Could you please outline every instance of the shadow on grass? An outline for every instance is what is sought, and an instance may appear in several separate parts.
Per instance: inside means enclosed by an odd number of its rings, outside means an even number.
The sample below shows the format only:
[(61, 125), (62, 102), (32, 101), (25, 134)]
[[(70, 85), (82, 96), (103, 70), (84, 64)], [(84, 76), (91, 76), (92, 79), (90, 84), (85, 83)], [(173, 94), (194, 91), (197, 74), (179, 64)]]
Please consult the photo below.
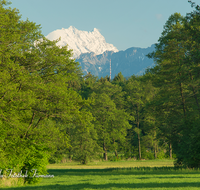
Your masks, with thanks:
[[(199, 178), (194, 174), (200, 174), (199, 170), (189, 170), (181, 169), (177, 170), (173, 168), (160, 169), (156, 168), (115, 168), (111, 169), (48, 169), (49, 174), (56, 176), (53, 180), (48, 181), (43, 184), (37, 184), (34, 186), (15, 187), (9, 188), (2, 188), (2, 190), (12, 190), (10, 189), (19, 190), (62, 190), (67, 189), (75, 190), (75, 189), (79, 190), (87, 188), (88, 189), (99, 189), (122, 188), (175, 188), (188, 187), (188, 189), (195, 187), (200, 187), (200, 183), (194, 182), (185, 182), (183, 178)], [(159, 183), (154, 182), (150, 183), (149, 182), (145, 183), (145, 179), (150, 179), (152, 178), (165, 179), (169, 178), (169, 179), (173, 178), (182, 179), (183, 182), (177, 183), (178, 182), (173, 183), (157, 182)], [(105, 179), (111, 181), (107, 183), (105, 185), (103, 180), (101, 184), (94, 184), (90, 181), (89, 176), (105, 177)], [(128, 183), (121, 183), (118, 181), (125, 179), (127, 175), (134, 175), (134, 178)], [(64, 180), (71, 177), (77, 177), (76, 184), (66, 185), (68, 180)], [(144, 183), (134, 183), (134, 179), (139, 179), (144, 180)], [(80, 179), (84, 176), (88, 176), (88, 179)], [(109, 178), (111, 175), (116, 177), (113, 178)], [(49, 186), (45, 184), (50, 183)], [(184, 176), (188, 173), (189, 175)], [(95, 181), (92, 182), (95, 183)], [(140, 175), (145, 175), (143, 176)]]
[[(186, 187), (190, 188), (195, 187), (200, 187), (200, 183), (196, 182), (192, 183), (134, 183), (112, 183), (96, 185), (88, 183), (84, 183), (73, 185), (58, 185), (60, 184), (45, 186), (30, 186), (22, 187), (10, 188), (8, 189), (19, 190), (19, 189), (26, 190), (24, 189), (31, 190), (65, 190), (63, 189), (72, 190), (81, 190), (85, 188), (90, 189), (101, 189), (120, 188), (177, 188)], [(2, 190), (8, 190), (7, 188), (3, 188)]]
[[(195, 174), (199, 174), (200, 172), (200, 170), (192, 170), (168, 168), (161, 169), (159, 168), (110, 168), (108, 169), (50, 169), (48, 170), (49, 174), (56, 176), (61, 176), (65, 175), (72, 176), (76, 176), (95, 175), (99, 176), (98, 175), (102, 176), (109, 175), (151, 175), (167, 175), (190, 174), (190, 175)], [(183, 175), (182, 178), (184, 178)]]

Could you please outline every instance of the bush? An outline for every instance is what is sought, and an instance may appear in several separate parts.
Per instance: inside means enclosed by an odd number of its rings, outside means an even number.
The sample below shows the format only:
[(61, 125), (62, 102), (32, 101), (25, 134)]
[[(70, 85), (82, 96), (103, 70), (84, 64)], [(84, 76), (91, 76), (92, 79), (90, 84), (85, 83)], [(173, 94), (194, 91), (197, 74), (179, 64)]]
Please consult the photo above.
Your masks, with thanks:
[(160, 159), (164, 159), (168, 157), (164, 151), (162, 150), (157, 153), (157, 158)]
[(151, 150), (147, 150), (143, 145), (141, 148), (141, 155), (143, 159), (151, 160), (154, 159), (154, 152), (153, 154)]
[(121, 158), (119, 156), (118, 158), (114, 155), (110, 155), (109, 157), (108, 155), (108, 160), (111, 161), (121, 161)]

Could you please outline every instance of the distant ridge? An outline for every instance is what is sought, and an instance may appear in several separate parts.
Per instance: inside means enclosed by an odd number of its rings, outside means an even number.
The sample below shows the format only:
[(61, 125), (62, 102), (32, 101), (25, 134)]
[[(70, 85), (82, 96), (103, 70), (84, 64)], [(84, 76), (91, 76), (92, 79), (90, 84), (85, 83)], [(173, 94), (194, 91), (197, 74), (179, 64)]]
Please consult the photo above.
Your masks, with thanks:
[(122, 73), (124, 77), (129, 77), (133, 75), (142, 75), (147, 67), (153, 67), (154, 65), (154, 61), (146, 56), (149, 53), (154, 51), (155, 47), (155, 45), (150, 46), (152, 47), (144, 48), (139, 48), (133, 47), (126, 50), (117, 52), (107, 51), (102, 54), (98, 55), (96, 55), (93, 53), (88, 53), (82, 54), (75, 60), (80, 63), (80, 64), (85, 75), (89, 72), (94, 75), (99, 77), (105, 77), (106, 75), (109, 76), (110, 70), (110, 58), (111, 60), (112, 70), (112, 74), (111, 78), (113, 79), (120, 71)]
[(91, 32), (83, 31), (79, 30), (72, 26), (71, 25), (68, 29), (64, 29), (64, 28), (56, 30), (50, 33), (45, 37), (49, 39), (50, 40), (55, 40), (61, 38), (61, 40), (56, 44), (59, 46), (63, 46), (68, 45), (69, 49), (73, 49), (73, 57), (76, 58), (83, 53), (93, 53), (96, 55), (102, 54), (103, 52), (108, 51), (118, 52), (118, 49), (111, 44), (107, 43), (105, 39), (101, 34), (98, 29), (94, 28), (95, 29)]

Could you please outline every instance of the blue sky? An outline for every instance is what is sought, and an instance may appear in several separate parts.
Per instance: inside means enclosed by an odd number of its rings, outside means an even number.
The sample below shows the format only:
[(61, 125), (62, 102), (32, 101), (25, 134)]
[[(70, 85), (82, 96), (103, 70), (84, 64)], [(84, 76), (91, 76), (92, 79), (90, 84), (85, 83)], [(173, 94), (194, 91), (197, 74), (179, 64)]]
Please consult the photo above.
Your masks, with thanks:
[[(171, 14), (176, 12), (180, 13), (184, 16), (193, 10), (187, 0), (8, 0), (12, 2), (11, 7), (19, 9), (21, 15), (23, 20), (29, 19), (37, 24), (41, 24), (42, 28), (42, 32), (45, 36), (56, 29), (67, 28), (73, 26), (80, 30), (91, 31), (95, 28), (99, 29), (100, 33), (104, 36), (107, 42), (112, 44), (120, 50), (125, 50), (131, 47), (140, 47), (145, 48), (150, 46), (157, 41), (160, 36), (163, 29), (163, 26)], [(192, 0), (199, 4), (200, 4), (200, 0)]]

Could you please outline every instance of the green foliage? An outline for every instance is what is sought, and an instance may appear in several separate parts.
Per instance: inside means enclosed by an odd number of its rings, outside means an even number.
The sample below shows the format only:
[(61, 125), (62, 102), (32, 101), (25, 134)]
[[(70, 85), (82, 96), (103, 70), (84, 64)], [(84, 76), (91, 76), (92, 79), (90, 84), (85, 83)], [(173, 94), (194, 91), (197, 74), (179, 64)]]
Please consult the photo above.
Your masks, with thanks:
[(131, 127), (130, 126), (128, 122), (129, 118), (129, 116), (122, 107), (123, 107), (123, 96), (122, 89), (118, 85), (114, 85), (108, 81), (106, 80), (101, 80), (95, 84), (93, 88), (93, 92), (94, 91), (91, 95), (90, 99), (92, 100), (91, 108), (90, 110), (95, 118), (94, 123), (95, 128), (98, 133), (98, 144), (103, 147), (104, 153), (104, 159), (107, 160), (107, 151), (108, 149), (116, 151), (115, 152), (117, 157), (117, 151), (120, 143), (124, 144), (123, 143), (125, 140), (126, 134), (126, 130)]
[[(69, 147), (69, 140), (66, 133), (63, 133), (56, 125), (56, 119), (61, 119), (67, 123), (74, 123), (74, 118), (81, 115), (81, 108), (85, 103), (79, 95), (71, 88), (68, 85), (71, 80), (78, 78), (81, 72), (77, 62), (71, 58), (71, 52), (65, 47), (59, 48), (56, 44), (57, 41), (50, 41), (44, 38), (40, 31), (40, 27), (33, 22), (20, 20), (19, 12), (15, 9), (5, 8), (6, 1), (0, 1), (0, 8), (1, 15), (0, 20), (0, 58), (0, 130), (1, 134), (0, 139), (0, 148), (1, 156), (0, 169), (13, 168), (17, 171), (35, 168), (41, 174), (45, 174), (49, 158), (55, 151), (61, 147), (65, 146), (65, 148)], [(29, 184), (38, 181), (34, 178), (28, 180)]]
[(180, 141), (175, 148), (176, 152), (177, 160), (177, 165), (182, 165), (186, 167), (195, 168), (199, 168), (200, 166), (200, 162), (199, 155), (200, 157), (199, 151), (198, 151), (200, 147), (199, 138), (200, 137), (199, 128), (200, 120), (198, 119), (191, 121), (187, 121), (184, 127), (188, 129), (187, 132), (185, 129), (182, 133), (182, 138), (181, 136)]
[(118, 74), (118, 75), (114, 77), (114, 79), (112, 81), (113, 84), (117, 84), (122, 87), (124, 87), (126, 79), (124, 77), (121, 72), (119, 73)]
[(86, 164), (93, 159), (98, 158), (99, 153), (102, 151), (98, 144), (97, 143), (97, 134), (94, 128), (94, 126), (91, 122), (93, 119), (92, 115), (88, 112), (86, 110), (84, 111), (82, 110), (83, 115), (82, 113), (81, 117), (75, 119), (78, 120), (77, 124), (74, 126), (72, 126), (71, 133), (72, 148), (73, 158), (75, 160), (80, 161), (81, 164)]
[(145, 146), (142, 146), (141, 150), (142, 158), (143, 159), (147, 160), (151, 160), (155, 159), (154, 154), (154, 152), (150, 150), (147, 150)]
[(108, 160), (111, 161), (116, 161), (114, 162), (119, 161), (122, 159), (119, 157), (114, 156), (116, 155), (108, 155)]
[[(19, 12), (15, 9), (7, 8), (7, 1), (0, 0), (0, 45), (0, 156), (0, 169), (12, 168), (16, 171), (36, 169), (41, 174), (47, 174), (46, 166), (49, 160), (53, 162), (61, 160), (67, 155), (74, 160), (78, 161), (82, 164), (87, 164), (94, 159), (98, 159), (103, 152), (104, 160), (119, 161), (124, 158), (152, 159), (156, 158), (162, 159), (176, 155), (176, 165), (193, 168), (200, 168), (199, 140), (200, 108), (199, 83), (200, 85), (199, 64), (200, 34), (199, 29), (200, 17), (198, 5), (195, 10), (184, 17), (177, 13), (171, 15), (165, 25), (154, 52), (147, 56), (155, 60), (155, 67), (147, 70), (144, 76), (132, 76), (126, 81), (121, 72), (111, 81), (108, 76), (98, 79), (90, 73), (83, 77), (78, 63), (72, 57), (72, 52), (66, 47), (59, 47), (55, 44), (60, 40), (50, 41), (41, 34), (40, 26), (28, 20), (24, 21), (20, 20)], [(35, 183), (39, 180), (29, 178), (27, 183)], [(108, 152), (115, 152), (110, 156)], [(123, 156), (119, 157), (119, 151)]]
[[(137, 136), (137, 140), (138, 142), (133, 145), (138, 147), (138, 155), (139, 159), (143, 159), (141, 148), (142, 150), (141, 139), (143, 138), (144, 132), (144, 130), (146, 134), (150, 135), (149, 128), (150, 128), (150, 124), (148, 124), (147, 120), (153, 122), (154, 118), (151, 117), (151, 120), (150, 116), (146, 110), (145, 112), (146, 106), (146, 105), (151, 98), (152, 100), (152, 98), (154, 94), (154, 89), (150, 82), (146, 80), (145, 80), (141, 77), (131, 76), (133, 77), (129, 78), (124, 88), (124, 89), (126, 93), (126, 104), (127, 112), (132, 116), (132, 120), (129, 120), (130, 124), (132, 124), (132, 129), (128, 131), (130, 132), (128, 133), (132, 133), (132, 135), (128, 135), (128, 136), (133, 139), (129, 141), (133, 141), (136, 136), (134, 134), (138, 135)], [(146, 124), (148, 127), (144, 128)], [(146, 146), (147, 150), (148, 146)], [(146, 153), (145, 150), (144, 153)]]
[(90, 72), (88, 74), (84, 76), (80, 83), (81, 83), (81, 90), (80, 88), (79, 92), (81, 95), (83, 99), (88, 99), (88, 97), (92, 94), (93, 90), (93, 87), (96, 81), (97, 81), (97, 77), (93, 76)]
[[(153, 75), (152, 80), (155, 87), (159, 88), (159, 90), (152, 102), (152, 107), (155, 107), (156, 117), (156, 121), (160, 124), (159, 128), (161, 133), (172, 146), (177, 158), (177, 165), (184, 165), (188, 167), (199, 167), (198, 153), (196, 152), (199, 148), (195, 138), (199, 138), (198, 129), (200, 112), (199, 99), (200, 101), (199, 92), (199, 68), (199, 55), (196, 50), (199, 48), (199, 39), (195, 37), (199, 35), (199, 19), (200, 21), (199, 12), (199, 7), (197, 6), (195, 11), (184, 17), (177, 13), (170, 16), (164, 27), (164, 31), (159, 39), (159, 44), (156, 45), (156, 51), (148, 55), (156, 61), (156, 66), (148, 71), (148, 75), (150, 73)], [(195, 32), (196, 35), (190, 35)]]
[(157, 157), (159, 159), (164, 159), (168, 158), (165, 152), (162, 150), (163, 151), (159, 151)]

